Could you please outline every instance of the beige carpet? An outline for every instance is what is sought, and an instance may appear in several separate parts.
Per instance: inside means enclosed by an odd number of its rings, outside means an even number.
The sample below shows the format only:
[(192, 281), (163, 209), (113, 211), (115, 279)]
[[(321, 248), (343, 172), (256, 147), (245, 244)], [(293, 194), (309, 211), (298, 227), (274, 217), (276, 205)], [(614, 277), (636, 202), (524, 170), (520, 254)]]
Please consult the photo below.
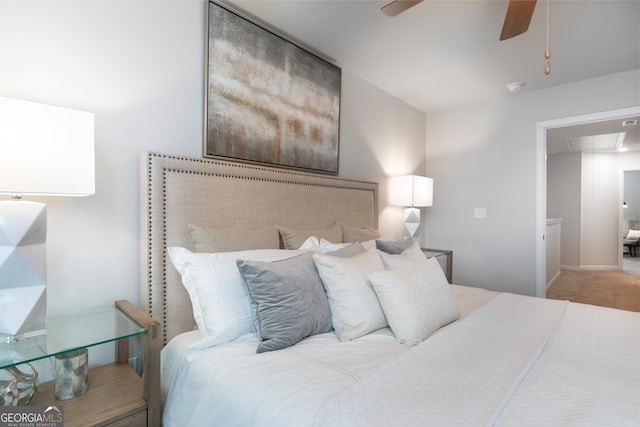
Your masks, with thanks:
[(629, 261), (625, 260), (624, 271), (581, 271), (563, 270), (560, 276), (547, 290), (547, 298), (564, 300), (640, 312), (640, 264), (640, 258), (636, 258)]

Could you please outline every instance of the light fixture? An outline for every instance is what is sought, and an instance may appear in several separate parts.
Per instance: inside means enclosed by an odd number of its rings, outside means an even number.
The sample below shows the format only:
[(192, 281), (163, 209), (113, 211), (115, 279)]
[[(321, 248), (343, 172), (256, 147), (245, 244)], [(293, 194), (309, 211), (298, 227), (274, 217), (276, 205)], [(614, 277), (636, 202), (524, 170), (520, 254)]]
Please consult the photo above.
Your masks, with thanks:
[(524, 82), (513, 82), (506, 85), (506, 86), (509, 92), (516, 93), (514, 92), (519, 92), (521, 89), (525, 84)]
[(389, 200), (392, 205), (402, 206), (406, 207), (404, 213), (405, 233), (415, 240), (419, 239), (420, 215), (419, 207), (427, 207), (433, 205), (433, 178), (414, 175), (406, 175), (402, 176), (392, 177), (390, 181), (390, 196)]
[(94, 162), (94, 115), (91, 113), (4, 97), (0, 97), (0, 194), (10, 194), (11, 200), (0, 200), (0, 333), (15, 337), (43, 329), (46, 310), (46, 205), (39, 202), (21, 200), (23, 195), (58, 196), (83, 196), (95, 194)]

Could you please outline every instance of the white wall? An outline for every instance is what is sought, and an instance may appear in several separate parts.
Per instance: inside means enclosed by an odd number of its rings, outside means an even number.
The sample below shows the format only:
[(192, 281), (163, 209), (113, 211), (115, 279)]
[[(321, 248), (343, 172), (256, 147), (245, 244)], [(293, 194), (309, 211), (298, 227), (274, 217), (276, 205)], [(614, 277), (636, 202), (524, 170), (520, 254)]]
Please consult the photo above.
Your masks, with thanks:
[[(204, 1), (30, 1), (20, 2), (0, 0), (0, 95), (95, 112), (96, 170), (96, 195), (86, 198), (40, 198), (48, 207), (48, 309), (53, 314), (108, 304), (123, 298), (138, 303), (139, 261), (139, 158), (142, 152), (151, 151), (200, 157), (202, 152), (204, 74)], [(381, 182), (381, 230), (386, 236), (401, 233), (402, 212), (397, 208), (386, 208), (386, 175), (402, 173), (424, 173), (425, 114), (392, 97), (343, 70), (341, 118), (340, 177)]]
[(618, 203), (619, 197), (617, 190), (619, 184), (619, 176), (617, 164), (617, 153), (583, 153), (582, 158), (581, 224), (581, 251), (580, 267), (592, 269), (617, 269), (620, 237), (619, 232), (619, 216), (622, 205)]
[(547, 156), (547, 218), (563, 218), (560, 249), (560, 264), (564, 267), (573, 267), (578, 268), (580, 264), (581, 226), (581, 172), (582, 158), (581, 153), (567, 153), (563, 154), (552, 154)]
[[(521, 92), (504, 100), (427, 114), (427, 175), (434, 177), (434, 204), (426, 219), (426, 245), (451, 249), (455, 252), (453, 283), (469, 285), (530, 295), (536, 294), (536, 122), (640, 105), (640, 70), (636, 70), (532, 92)], [(487, 220), (477, 220), (473, 218), (473, 207), (487, 207)]]
[[(623, 170), (630, 168), (640, 168), (640, 153), (629, 152), (625, 153), (580, 153), (550, 154), (547, 158), (547, 218), (563, 217), (561, 259), (562, 269), (618, 269), (619, 238), (627, 231), (619, 223), (621, 204), (619, 190)], [(627, 209), (622, 212), (625, 218), (631, 211)]]

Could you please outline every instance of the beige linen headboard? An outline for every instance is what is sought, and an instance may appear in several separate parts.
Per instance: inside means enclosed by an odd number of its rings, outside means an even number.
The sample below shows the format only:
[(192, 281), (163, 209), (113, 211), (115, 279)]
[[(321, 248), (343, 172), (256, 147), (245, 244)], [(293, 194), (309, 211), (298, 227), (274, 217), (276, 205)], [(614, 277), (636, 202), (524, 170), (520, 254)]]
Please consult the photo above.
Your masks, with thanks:
[(338, 222), (353, 226), (377, 228), (378, 183), (345, 180), (321, 175), (219, 160), (183, 157), (146, 152), (141, 158), (141, 270), (140, 299), (142, 308), (162, 324), (165, 344), (177, 334), (193, 329), (195, 323), (189, 298), (181, 283), (180, 277), (168, 258), (166, 248), (170, 246), (181, 246), (193, 250), (188, 224), (220, 228), (260, 228), (275, 224), (296, 228), (322, 228)]

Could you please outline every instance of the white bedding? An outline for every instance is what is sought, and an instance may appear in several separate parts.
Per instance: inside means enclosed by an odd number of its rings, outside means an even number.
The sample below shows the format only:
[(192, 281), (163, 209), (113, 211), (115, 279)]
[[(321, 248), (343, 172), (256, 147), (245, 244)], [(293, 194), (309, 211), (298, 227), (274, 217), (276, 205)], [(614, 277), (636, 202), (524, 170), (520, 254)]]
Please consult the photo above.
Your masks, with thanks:
[[(425, 419), (414, 416), (429, 409), (430, 425), (469, 425), (472, 421), (479, 425), (640, 425), (640, 314), (577, 304), (549, 301), (451, 285), (462, 313), (461, 319), (441, 329), (423, 343), (411, 349), (397, 343), (389, 329), (383, 329), (349, 342), (340, 342), (333, 333), (317, 335), (284, 350), (256, 354), (257, 338), (251, 334), (236, 341), (195, 353), (188, 347), (200, 339), (196, 331), (175, 337), (162, 351), (163, 422), (165, 426), (312, 426), (372, 425), (373, 420), (353, 413), (380, 407), (380, 398), (387, 404), (390, 397), (404, 396), (384, 409), (390, 411), (377, 418), (386, 425), (426, 425)], [(358, 395), (358, 405), (344, 405)], [(378, 389), (362, 386), (387, 382)], [(409, 367), (399, 364), (404, 358), (409, 362)]]

